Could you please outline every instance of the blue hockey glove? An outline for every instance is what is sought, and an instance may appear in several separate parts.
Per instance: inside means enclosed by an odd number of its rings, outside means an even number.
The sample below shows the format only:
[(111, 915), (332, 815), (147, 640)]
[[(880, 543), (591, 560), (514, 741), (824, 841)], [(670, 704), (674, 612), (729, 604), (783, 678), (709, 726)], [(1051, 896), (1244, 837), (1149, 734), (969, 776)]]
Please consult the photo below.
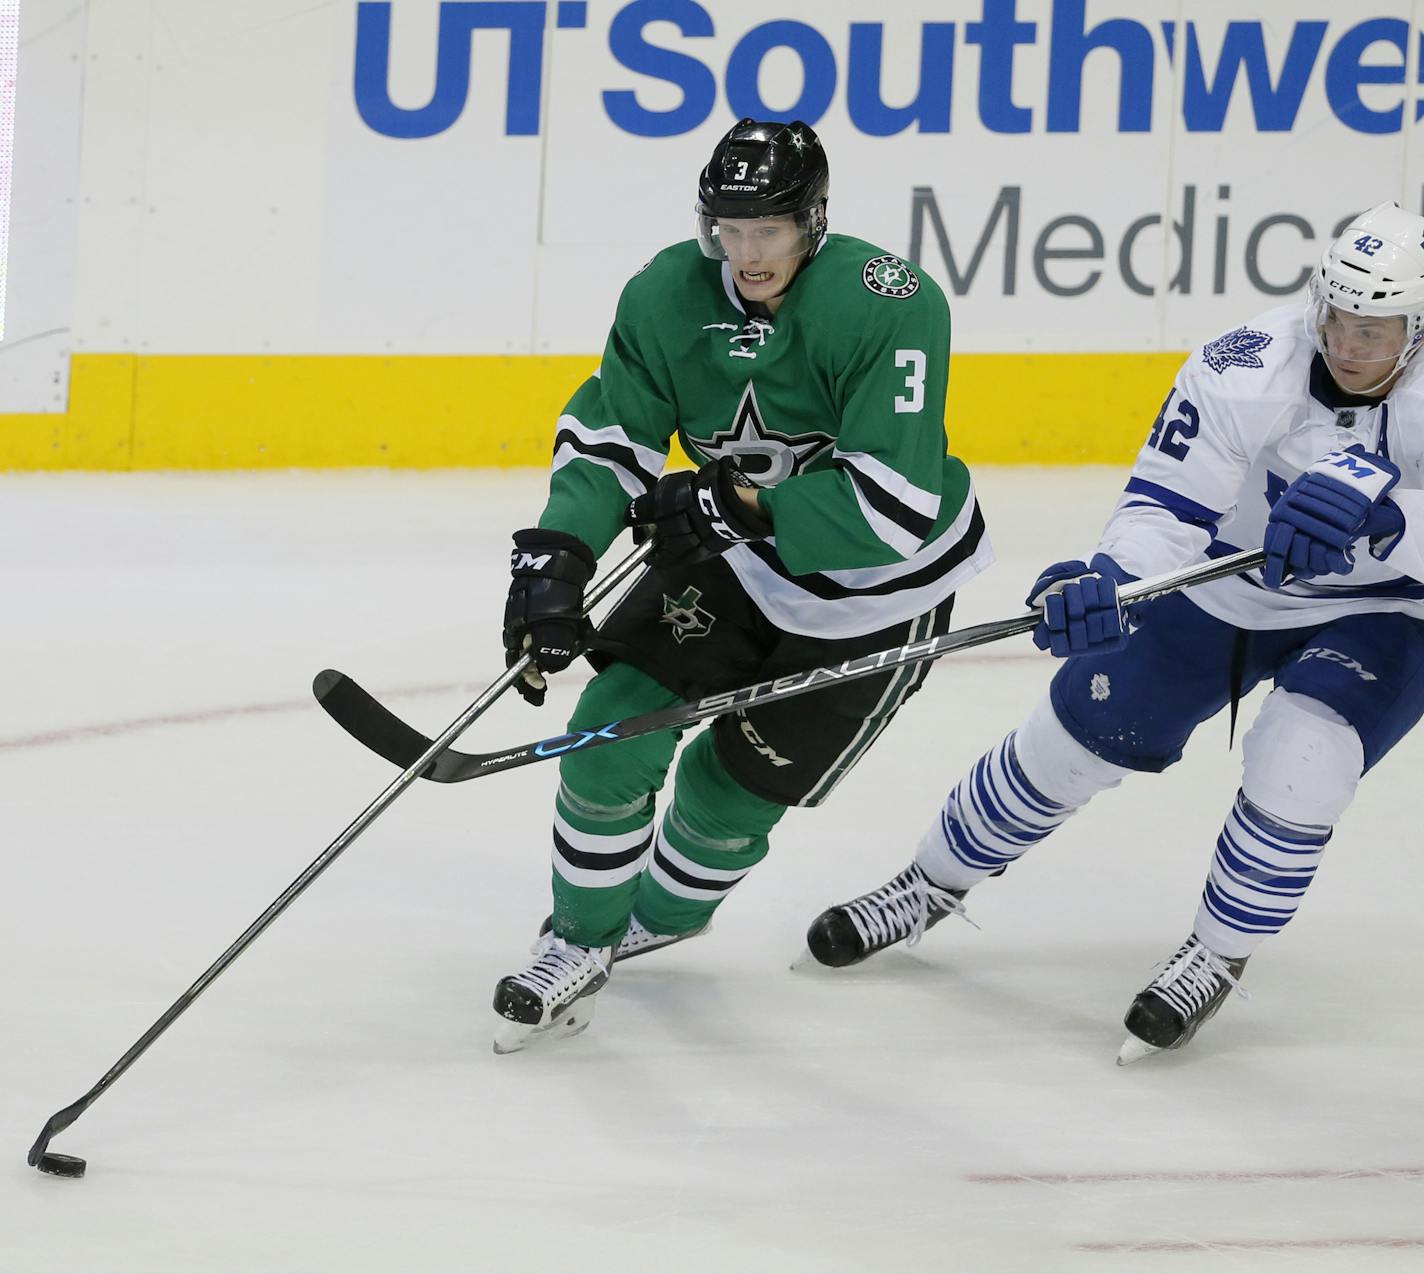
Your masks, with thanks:
[(1030, 607), (1042, 605), (1044, 617), (1033, 631), (1034, 644), (1062, 659), (1087, 653), (1112, 653), (1124, 647), (1127, 637), (1125, 617), (1117, 595), (1118, 585), (1136, 580), (1109, 556), (1099, 552), (1088, 565), (1079, 560), (1057, 563), (1047, 568), (1035, 582), (1025, 603)]
[(1359, 445), (1330, 453), (1318, 460), (1287, 488), (1272, 507), (1263, 542), (1266, 558), (1262, 576), (1268, 588), (1280, 588), (1288, 573), (1302, 579), (1328, 574), (1349, 574), (1354, 568), (1353, 542), (1361, 538), (1376, 540), (1397, 536), (1404, 528), (1403, 514), (1387, 495), (1400, 478), (1399, 468), (1386, 458), (1369, 452)]

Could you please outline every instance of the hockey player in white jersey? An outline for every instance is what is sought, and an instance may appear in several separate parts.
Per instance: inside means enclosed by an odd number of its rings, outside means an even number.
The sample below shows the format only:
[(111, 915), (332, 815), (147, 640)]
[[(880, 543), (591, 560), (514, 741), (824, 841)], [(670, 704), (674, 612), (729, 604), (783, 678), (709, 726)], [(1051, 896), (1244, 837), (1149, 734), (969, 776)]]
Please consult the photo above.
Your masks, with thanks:
[[(1028, 598), (1045, 604), (1034, 642), (1064, 659), (1044, 700), (954, 787), (908, 868), (880, 888), (821, 914), (807, 933), (812, 956), (830, 966), (851, 965), (958, 912), (969, 889), (1004, 870), (1088, 801), (1135, 771), (1158, 772), (1175, 762), (1195, 727), (1268, 677), (1275, 683), (1243, 742), (1243, 778), (1218, 839), (1192, 933), (1130, 1005), (1120, 1063), (1187, 1043), (1237, 984), (1249, 956), (1290, 921), (1361, 778), (1424, 715), (1424, 358), (1424, 219), (1386, 202), (1359, 216), (1326, 250), (1302, 303), (1272, 310), (1196, 349), (1175, 379), (1091, 560), (1056, 563), (1041, 574)], [(1268, 552), (1264, 569), (1136, 606), (1128, 624), (1117, 601), (1119, 584), (1258, 545)]]

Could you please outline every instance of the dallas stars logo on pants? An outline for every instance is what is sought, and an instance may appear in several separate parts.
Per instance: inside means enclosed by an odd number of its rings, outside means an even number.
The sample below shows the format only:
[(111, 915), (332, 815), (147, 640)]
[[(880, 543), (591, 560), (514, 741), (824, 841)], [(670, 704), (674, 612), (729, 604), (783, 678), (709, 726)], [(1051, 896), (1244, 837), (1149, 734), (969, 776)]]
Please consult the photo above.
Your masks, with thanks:
[(678, 645), (687, 639), (706, 636), (716, 618), (698, 604), (702, 595), (699, 589), (689, 586), (677, 599), (663, 594), (663, 615), (661, 621), (673, 627), (673, 636)]

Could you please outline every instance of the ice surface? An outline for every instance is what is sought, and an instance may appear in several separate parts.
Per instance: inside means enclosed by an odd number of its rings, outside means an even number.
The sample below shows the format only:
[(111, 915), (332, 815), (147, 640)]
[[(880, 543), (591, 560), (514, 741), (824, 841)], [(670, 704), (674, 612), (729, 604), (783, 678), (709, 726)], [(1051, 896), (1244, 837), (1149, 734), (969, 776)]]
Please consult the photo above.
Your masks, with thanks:
[[(413, 788), (53, 1148), (90, 1158), (85, 1181), (44, 1179), (23, 1158), (48, 1114), (80, 1095), (394, 776), (328, 722), (307, 693), (317, 669), (341, 667), (433, 733), (496, 675), (508, 532), (538, 512), (543, 475), (296, 474), (268, 476), (17, 475), (0, 479), (0, 1263), (2, 1274), (293, 1274), (415, 1271), (744, 1271), (1414, 1270), (1424, 1261), (1424, 1123), (1421, 1119), (1419, 736), (1408, 740), (1365, 781), (1297, 922), (1250, 966), (1251, 1002), (1233, 1000), (1187, 1052), (1113, 1066), (1130, 997), (1184, 936), (1239, 766), (1221, 718), (1203, 727), (1182, 765), (1104, 797), (1011, 873), (970, 898), (981, 931), (946, 921), (920, 945), (852, 971), (787, 970), (815, 913), (901, 869), (948, 783), (1031, 707), (1052, 670), (1023, 637), (946, 661), (825, 811), (793, 812), (709, 935), (619, 969), (589, 1032), (561, 1049), (494, 1058), (488, 1002), (494, 980), (519, 965), (547, 906), (547, 825), (555, 768), (541, 765), (456, 788)], [(1111, 471), (987, 470), (977, 475), (1001, 564), (961, 598), (961, 624), (1012, 614), (1045, 562), (1090, 549), (1124, 475)], [(541, 715), (509, 696), (465, 737), (483, 751), (549, 734), (578, 692), (567, 676)]]

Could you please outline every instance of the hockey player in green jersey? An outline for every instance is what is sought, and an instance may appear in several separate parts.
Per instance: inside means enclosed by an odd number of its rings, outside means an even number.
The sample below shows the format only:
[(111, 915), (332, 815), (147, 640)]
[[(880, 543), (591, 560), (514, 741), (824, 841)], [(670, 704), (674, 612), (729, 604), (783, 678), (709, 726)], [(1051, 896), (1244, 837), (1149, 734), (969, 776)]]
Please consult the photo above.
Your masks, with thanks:
[[(949, 309), (940, 288), (909, 263), (866, 242), (827, 232), (828, 165), (819, 139), (808, 126), (742, 120), (720, 140), (699, 182), (698, 239), (664, 249), (625, 286), (599, 370), (577, 390), (557, 424), (549, 500), (536, 528), (516, 532), (503, 638), (510, 663), (529, 651), (537, 668), (517, 688), (535, 704), (543, 702), (545, 674), (564, 669), (583, 651), (598, 670), (572, 714), (571, 730), (936, 635), (948, 629), (954, 591), (993, 560), (966, 466), (946, 452), (944, 413), (950, 339)], [(553, 826), (553, 910), (528, 965), (496, 986), (497, 1052), (520, 1048), (533, 1033), (573, 1034), (584, 1027), (615, 962), (699, 933), (727, 894), (768, 851), (768, 834), (789, 805), (818, 806), (877, 738), (928, 671), (924, 664), (719, 718), (682, 751), (666, 816), (655, 821), (655, 799), (670, 770), (679, 736), (671, 731), (563, 758)], [(628, 524), (653, 537), (651, 568), (596, 633), (583, 618), (584, 592), (598, 557)], [(661, 475), (674, 436), (700, 468)]]

